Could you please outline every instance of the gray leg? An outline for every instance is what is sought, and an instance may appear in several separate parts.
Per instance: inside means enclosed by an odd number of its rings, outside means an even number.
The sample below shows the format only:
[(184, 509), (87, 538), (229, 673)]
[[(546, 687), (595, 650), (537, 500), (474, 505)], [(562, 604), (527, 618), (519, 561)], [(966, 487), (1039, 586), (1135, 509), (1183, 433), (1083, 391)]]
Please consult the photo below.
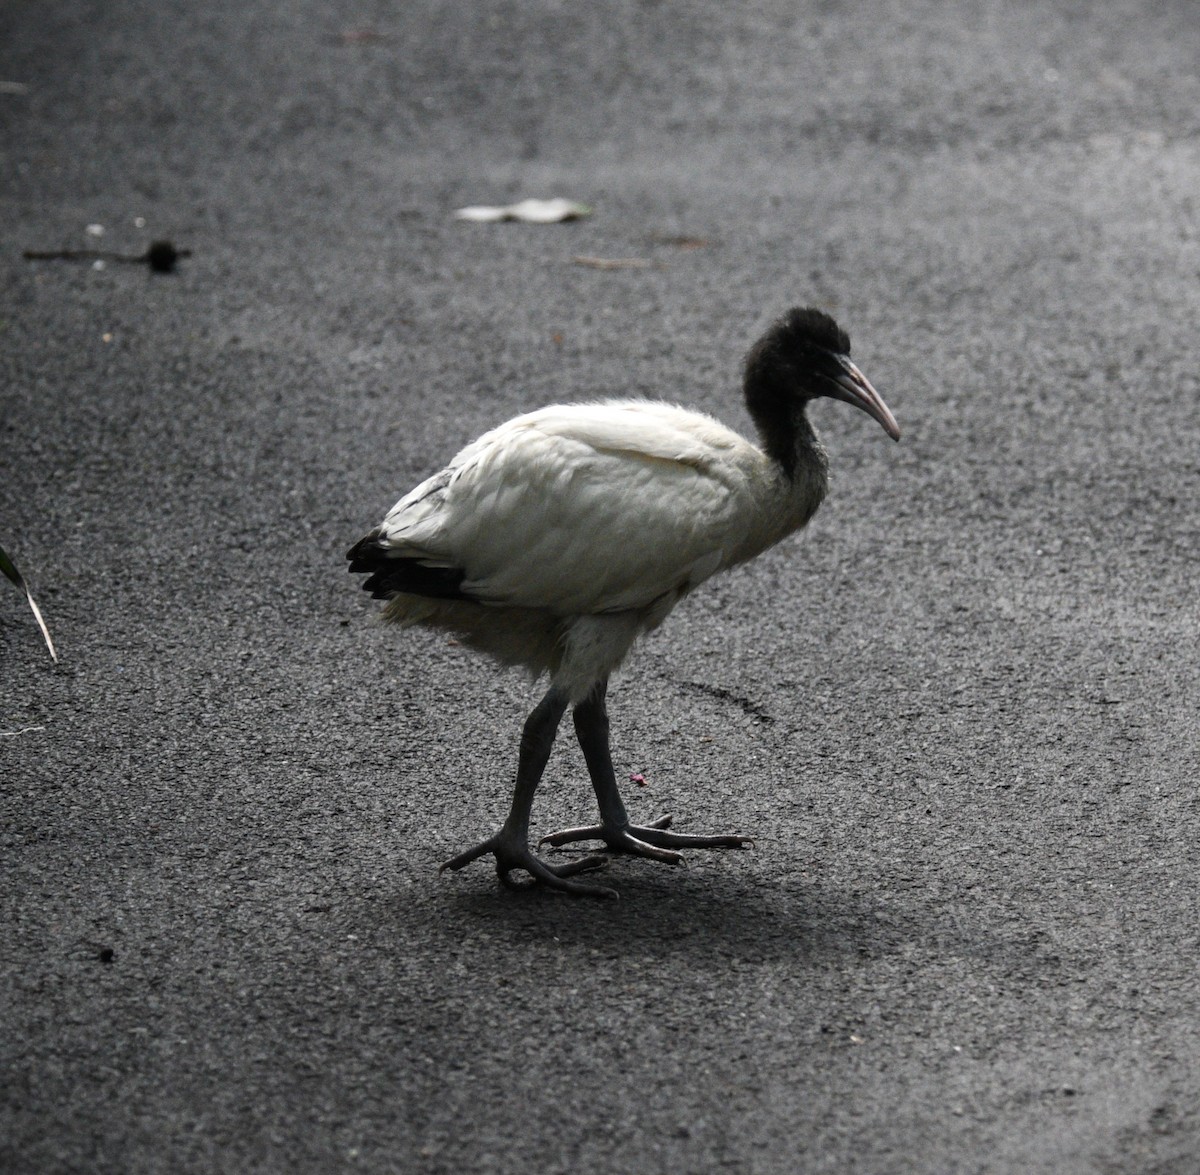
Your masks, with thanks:
[(600, 824), (562, 830), (542, 838), (541, 843), (556, 846), (583, 840), (601, 840), (611, 851), (628, 853), (673, 863), (682, 862), (679, 848), (744, 847), (751, 843), (751, 838), (739, 835), (702, 836), (668, 832), (672, 818), (669, 814), (643, 826), (631, 824), (618, 789), (611, 760), (608, 716), (605, 702), (607, 681), (600, 683), (589, 697), (574, 708), (573, 717), (576, 732), (593, 784), (600, 812)]
[(498, 875), (504, 884), (514, 887), (509, 875), (515, 869), (525, 870), (537, 881), (567, 892), (615, 898), (617, 892), (607, 887), (587, 885), (566, 880), (570, 875), (605, 866), (604, 857), (592, 856), (560, 866), (550, 866), (535, 856), (528, 843), (530, 812), (535, 792), (548, 760), (558, 727), (567, 705), (566, 696), (551, 688), (529, 716), (523, 728), (516, 781), (509, 815), (498, 832), (474, 847), (452, 858), (441, 866), (441, 871), (460, 869), (475, 859), (490, 853), (495, 856)]

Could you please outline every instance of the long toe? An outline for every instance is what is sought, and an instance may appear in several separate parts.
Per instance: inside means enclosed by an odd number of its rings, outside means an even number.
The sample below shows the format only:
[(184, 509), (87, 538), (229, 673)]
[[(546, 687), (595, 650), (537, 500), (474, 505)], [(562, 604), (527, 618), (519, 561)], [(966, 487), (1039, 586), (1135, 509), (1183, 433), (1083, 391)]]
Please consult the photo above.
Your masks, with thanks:
[[(545, 885), (553, 889), (579, 896), (591, 896), (615, 899), (619, 897), (617, 891), (609, 887), (573, 881), (568, 879), (574, 874), (607, 867), (607, 859), (601, 856), (591, 856), (559, 866), (553, 866), (539, 859), (530, 851), (527, 859), (515, 861), (497, 859), (497, 873), (502, 884), (510, 888), (527, 888), (531, 885)], [(526, 884), (514, 881), (511, 875), (517, 869), (527, 872), (534, 881)]]
[[(621, 830), (602, 824), (598, 824), (562, 829), (544, 836), (538, 841), (539, 847), (547, 844), (557, 847), (582, 841), (604, 841), (607, 845), (611, 838), (614, 843), (608, 845), (612, 851), (618, 851), (617, 846), (621, 840)], [(644, 833), (650, 830), (662, 830), (668, 828), (674, 817), (668, 813), (640, 829)], [(634, 826), (628, 826), (631, 832)]]
[(616, 890), (608, 887), (577, 882), (569, 879), (575, 874), (607, 867), (608, 861), (604, 856), (592, 855), (560, 865), (551, 865), (537, 857), (525, 841), (511, 838), (500, 832), (445, 862), (438, 871), (457, 871), (476, 859), (490, 854), (495, 857), (497, 873), (501, 882), (509, 888), (527, 888), (527, 884), (514, 881), (511, 874), (518, 870), (528, 873), (532, 880), (529, 885), (543, 884), (556, 890), (582, 896), (591, 896), (616, 899), (619, 895)]
[(753, 844), (752, 838), (739, 834), (703, 835), (676, 833), (668, 830), (673, 816), (665, 815), (645, 825), (630, 825), (620, 828), (601, 824), (564, 829), (541, 838), (539, 845), (547, 844), (557, 847), (581, 841), (601, 841), (609, 852), (631, 854), (672, 863), (680, 863), (683, 859), (677, 850), (687, 848), (743, 848)]
[(747, 848), (753, 845), (753, 838), (740, 834), (722, 834), (712, 835), (677, 833), (668, 830), (658, 822), (644, 827), (631, 826), (630, 831), (638, 838), (660, 848), (678, 849), (687, 848)]

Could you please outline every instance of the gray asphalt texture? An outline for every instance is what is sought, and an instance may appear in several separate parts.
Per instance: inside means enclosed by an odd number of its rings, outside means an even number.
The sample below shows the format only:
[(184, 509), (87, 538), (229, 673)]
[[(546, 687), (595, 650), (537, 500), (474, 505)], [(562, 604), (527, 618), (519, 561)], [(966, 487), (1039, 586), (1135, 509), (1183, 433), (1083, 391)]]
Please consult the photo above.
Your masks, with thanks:
[[(1192, 1172), (1200, 1170), (1200, 918), (1197, 673), (1200, 20), (1193, 3), (645, 3), (119, 2), (16, 0), (0, 8), (0, 359), (3, 454), (0, 541), (29, 576), (62, 654), (52, 665), (20, 596), (0, 582), (0, 1169), (6, 1172)], [(748, 429), (737, 382), (744, 350), (775, 314), (807, 302), (834, 312), (906, 432), (899, 445), (843, 404), (815, 409), (834, 467), (831, 497), (806, 533), (697, 593), (640, 650), (611, 691), (616, 761), (636, 817), (675, 811), (679, 829), (754, 833), (752, 852), (692, 853), (684, 869), (619, 859), (606, 872), (619, 903), (502, 890), (485, 862), (439, 878), (437, 864), (494, 829), (506, 810), (520, 723), (539, 691), (432, 634), (389, 631), (344, 568), (342, 555), (402, 493), (489, 425), (547, 402), (634, 393), (685, 401)], [(591, 219), (548, 227), (456, 223), (454, 207), (556, 194), (593, 205)], [(535, 810), (536, 833), (592, 817), (580, 752), (561, 739)], [(176, 271), (23, 260), (22, 249), (97, 247), (139, 252), (161, 237), (194, 252)], [(594, 269), (578, 255), (649, 261), (643, 268)]]

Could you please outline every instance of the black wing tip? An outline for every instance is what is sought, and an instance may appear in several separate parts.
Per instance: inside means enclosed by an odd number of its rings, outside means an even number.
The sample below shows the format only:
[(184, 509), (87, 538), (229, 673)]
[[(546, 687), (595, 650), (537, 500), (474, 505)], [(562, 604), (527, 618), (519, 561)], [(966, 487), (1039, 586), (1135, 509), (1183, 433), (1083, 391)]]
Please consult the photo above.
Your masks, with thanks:
[(370, 592), (373, 598), (387, 600), (399, 594), (409, 594), (438, 599), (470, 600), (474, 598), (460, 590), (467, 575), (461, 568), (430, 566), (413, 558), (391, 554), (380, 541), (381, 531), (375, 530), (351, 547), (346, 555), (351, 573), (369, 573), (369, 577), (361, 585), (363, 590)]
[(361, 586), (378, 599), (390, 599), (399, 593), (445, 600), (470, 600), (474, 598), (460, 589), (467, 575), (462, 569), (454, 567), (432, 567), (411, 559), (387, 559), (387, 566), (380, 567)]
[(349, 572), (370, 571), (376, 569), (384, 557), (384, 551), (378, 540), (382, 532), (377, 528), (355, 543), (346, 553), (345, 557), (350, 563)]

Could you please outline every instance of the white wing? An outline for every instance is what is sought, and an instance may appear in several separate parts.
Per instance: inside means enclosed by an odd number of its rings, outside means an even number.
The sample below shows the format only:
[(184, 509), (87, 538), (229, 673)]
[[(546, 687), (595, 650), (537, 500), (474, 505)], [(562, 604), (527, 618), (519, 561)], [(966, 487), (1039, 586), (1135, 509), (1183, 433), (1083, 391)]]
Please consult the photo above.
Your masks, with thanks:
[(755, 522), (754, 472), (762, 467), (763, 456), (745, 440), (709, 417), (662, 404), (635, 401), (549, 408), (517, 418), (488, 433), (458, 454), (449, 467), (405, 496), (386, 517), (379, 537), (398, 554), (434, 565), (460, 568), (465, 574), (462, 590), (484, 601), (574, 614), (641, 608), (666, 593), (690, 588), (731, 562), (746, 544), (747, 528)]

